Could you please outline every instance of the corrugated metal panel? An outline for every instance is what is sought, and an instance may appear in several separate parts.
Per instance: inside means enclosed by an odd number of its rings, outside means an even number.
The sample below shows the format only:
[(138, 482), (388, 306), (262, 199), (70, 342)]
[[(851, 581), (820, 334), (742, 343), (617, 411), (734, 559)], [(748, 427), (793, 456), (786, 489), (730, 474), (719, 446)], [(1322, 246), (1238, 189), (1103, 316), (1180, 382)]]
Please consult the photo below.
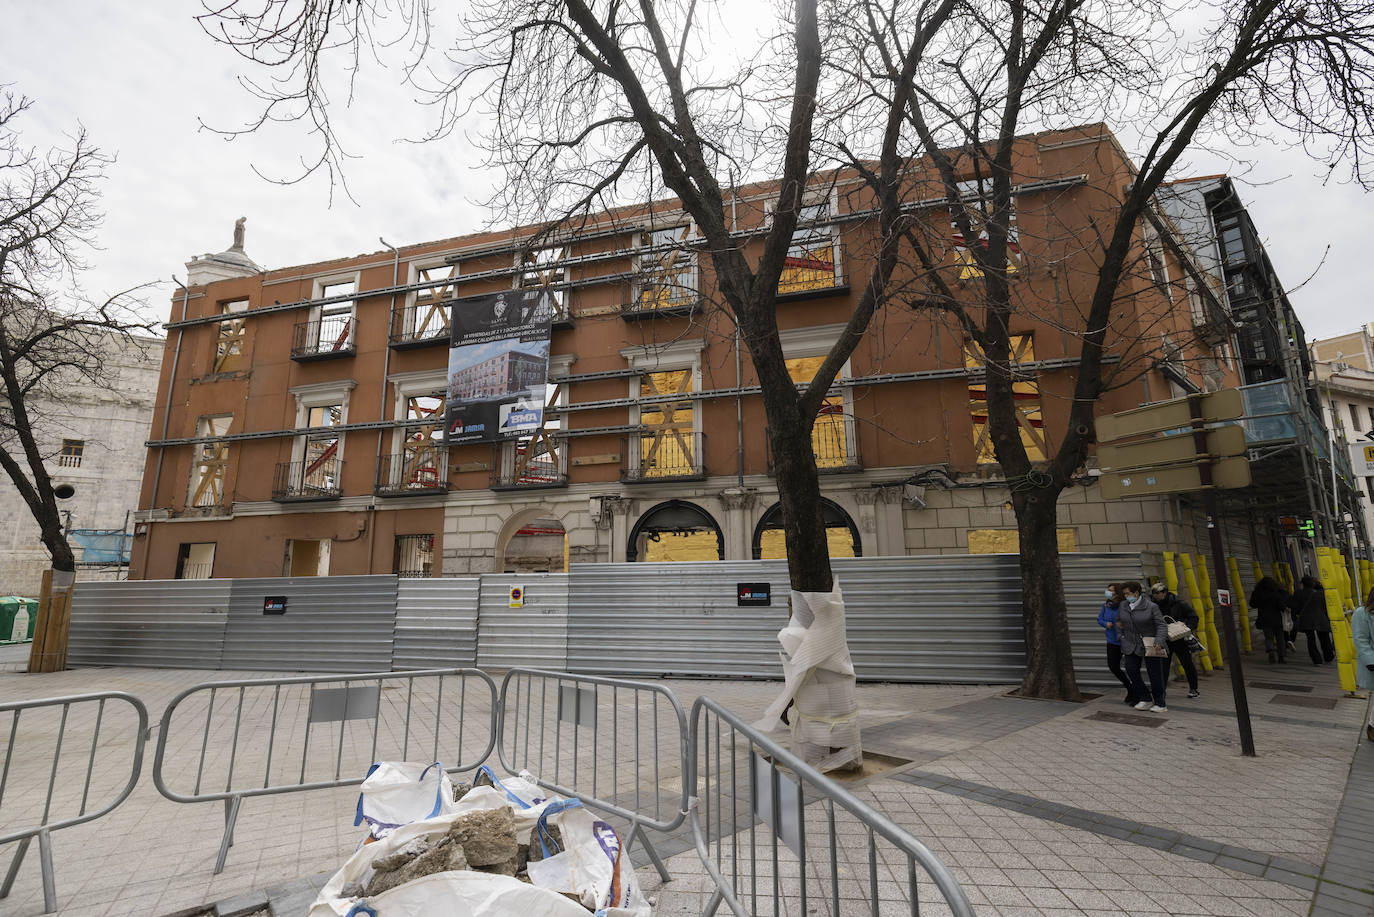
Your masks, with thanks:
[[(224, 669), (275, 671), (350, 672), (390, 671), (392, 661), (392, 644), (396, 618), (397, 577), (389, 575), (369, 576), (298, 577), (234, 579), (222, 663)], [(286, 596), (288, 605), (284, 615), (263, 615), (263, 603), (266, 596)]]
[[(731, 561), (710, 563), (649, 563), (573, 565), (568, 592), (571, 612), (568, 640), (568, 670), (579, 673), (652, 677), (671, 675), (719, 677), (782, 677), (776, 633), (787, 621), (788, 577), (784, 561)], [(771, 607), (737, 607), (736, 584), (740, 582), (770, 582), (773, 595)]]
[(67, 661), (73, 666), (128, 665), (153, 667), (214, 669), (219, 667), (230, 601), (231, 579), (163, 580), (79, 583), (74, 590)]
[[(569, 671), (647, 677), (675, 674), (726, 677), (781, 675), (776, 634), (786, 620), (788, 579), (783, 561), (688, 564), (578, 565), (570, 575)], [(833, 566), (845, 598), (850, 650), (859, 679), (922, 682), (1019, 683), (1025, 666), (1018, 563), (1016, 555), (955, 555), (951, 556), (836, 559)], [(1076, 664), (1087, 685), (1106, 679), (1104, 638), (1095, 621), (1106, 582), (1140, 577), (1140, 557), (1134, 554), (1065, 554), (1062, 558)], [(757, 581), (773, 585), (773, 606), (766, 608), (736, 607), (736, 583)]]
[(396, 670), (475, 666), (477, 657), (477, 626), (480, 586), (480, 578), (473, 576), (458, 578), (401, 578), (398, 585), (392, 668)]
[[(483, 574), (481, 584), (478, 630), (477, 666), (484, 669), (506, 669), (514, 667), (533, 667), (560, 671), (566, 669), (568, 652), (568, 617), (569, 591), (567, 574), (512, 574)], [(510, 608), (510, 591), (517, 585), (523, 590), (523, 608)]]

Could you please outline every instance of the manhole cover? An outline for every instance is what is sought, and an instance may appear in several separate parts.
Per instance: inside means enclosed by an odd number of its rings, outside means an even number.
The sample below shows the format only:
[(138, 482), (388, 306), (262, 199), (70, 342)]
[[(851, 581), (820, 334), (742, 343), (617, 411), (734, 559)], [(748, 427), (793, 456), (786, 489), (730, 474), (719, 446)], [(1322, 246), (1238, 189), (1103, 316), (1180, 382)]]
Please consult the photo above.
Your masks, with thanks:
[(1119, 724), (1153, 728), (1163, 725), (1167, 720), (1158, 716), (1144, 716), (1104, 711), (1100, 711), (1090, 715), (1084, 719), (1109, 722)]
[(1251, 681), (1248, 686), (1258, 689), (1302, 693), (1309, 693), (1313, 691), (1313, 686), (1309, 685), (1292, 685), (1270, 682)]
[(1321, 709), (1335, 709), (1337, 702), (1336, 698), (1277, 695), (1270, 699), (1271, 704)]

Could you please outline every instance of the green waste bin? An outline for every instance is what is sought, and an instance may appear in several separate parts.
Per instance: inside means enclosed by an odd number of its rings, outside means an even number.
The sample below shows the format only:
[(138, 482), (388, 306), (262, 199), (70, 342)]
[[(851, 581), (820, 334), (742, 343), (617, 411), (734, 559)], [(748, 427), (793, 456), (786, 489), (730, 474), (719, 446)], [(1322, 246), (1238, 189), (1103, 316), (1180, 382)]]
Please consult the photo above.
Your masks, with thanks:
[(27, 632), (22, 638), (26, 640), (32, 640), (37, 616), (38, 600), (15, 596), (0, 597), (0, 642), (10, 642), (12, 637), (16, 618), (23, 607), (28, 613), (28, 623)]

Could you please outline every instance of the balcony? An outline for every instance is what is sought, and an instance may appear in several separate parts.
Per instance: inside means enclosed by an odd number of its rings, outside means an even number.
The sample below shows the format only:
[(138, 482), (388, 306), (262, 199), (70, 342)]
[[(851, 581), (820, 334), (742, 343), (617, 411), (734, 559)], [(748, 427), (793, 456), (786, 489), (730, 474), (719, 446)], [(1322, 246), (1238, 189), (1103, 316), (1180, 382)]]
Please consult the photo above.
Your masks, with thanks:
[(649, 283), (641, 282), (636, 285), (620, 308), (620, 316), (627, 321), (637, 321), (660, 316), (689, 316), (701, 310), (701, 296), (694, 283), (678, 285), (663, 283)]
[(448, 472), (448, 450), (439, 446), (431, 449), (380, 456), (374, 490), (375, 495), (389, 497), (446, 493), (449, 489)]
[[(861, 471), (863, 467), (858, 448), (858, 440), (853, 416), (843, 413), (843, 404), (824, 404), (812, 430), (812, 445), (818, 472), (823, 473), (849, 473)], [(771, 439), (766, 439), (767, 467), (769, 475), (774, 472)]]
[(393, 315), (392, 330), (388, 338), (389, 347), (399, 351), (434, 346), (448, 346), (450, 339), (450, 308), (453, 300), (420, 300), (396, 310)]
[(296, 324), (294, 328), (291, 351), (291, 359), (298, 362), (306, 362), (352, 356), (356, 353), (356, 340), (354, 316), (349, 313)]
[(497, 444), (493, 465), (491, 490), (499, 490), (549, 488), (566, 486), (568, 481), (567, 470), (567, 440), (553, 440), (542, 437), (537, 440), (528, 439), (517, 442)]
[(276, 502), (302, 502), (338, 499), (341, 495), (342, 461), (331, 456), (276, 464), (272, 493), (272, 499)]
[(1194, 329), (1198, 338), (1207, 344), (1214, 346), (1227, 340), (1235, 326), (1231, 318), (1219, 301), (1206, 297), (1198, 297), (1202, 301), (1194, 307), (1193, 316)]
[(778, 301), (789, 301), (820, 297), (847, 292), (849, 287), (844, 271), (843, 245), (840, 239), (826, 236), (796, 242), (789, 248), (779, 280), (776, 297)]
[(705, 434), (684, 429), (648, 429), (627, 438), (625, 452), (626, 462), (622, 468), (621, 479), (623, 483), (653, 483), (660, 482), (702, 480), (707, 476), (704, 464)]

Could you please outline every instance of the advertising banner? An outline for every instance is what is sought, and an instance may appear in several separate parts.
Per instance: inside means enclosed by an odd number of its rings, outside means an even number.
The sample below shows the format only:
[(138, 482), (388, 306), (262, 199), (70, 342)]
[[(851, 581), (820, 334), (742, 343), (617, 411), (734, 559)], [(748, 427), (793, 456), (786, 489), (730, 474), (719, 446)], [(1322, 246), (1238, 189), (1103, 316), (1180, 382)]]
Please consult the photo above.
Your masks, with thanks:
[(445, 439), (447, 445), (499, 441), (528, 435), (542, 426), (554, 303), (546, 288), (506, 291), (456, 300), (452, 307), (450, 349), (446, 390)]

